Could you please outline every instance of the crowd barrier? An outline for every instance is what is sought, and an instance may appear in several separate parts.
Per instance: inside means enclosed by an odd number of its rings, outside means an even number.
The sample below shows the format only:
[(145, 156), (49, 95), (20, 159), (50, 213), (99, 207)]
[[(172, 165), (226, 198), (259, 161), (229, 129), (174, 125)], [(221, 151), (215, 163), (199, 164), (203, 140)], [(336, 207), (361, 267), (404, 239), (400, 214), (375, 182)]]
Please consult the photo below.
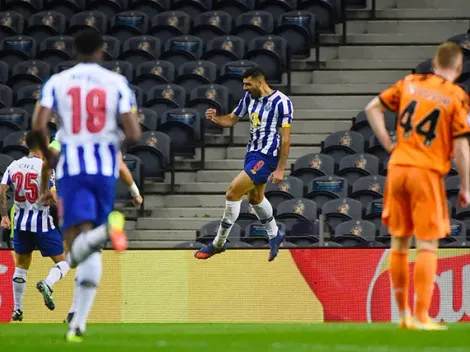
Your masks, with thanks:
[[(104, 272), (98, 295), (90, 317), (92, 322), (338, 322), (373, 322), (396, 321), (398, 313), (390, 286), (388, 250), (380, 249), (283, 249), (273, 263), (267, 263), (268, 250), (239, 250), (233, 249), (206, 261), (195, 260), (192, 250), (130, 250), (120, 255), (112, 251), (103, 251)], [(470, 321), (470, 249), (440, 249), (439, 254), (439, 263), (431, 314), (437, 320), (449, 322)], [(73, 296), (74, 270), (54, 287), (56, 309), (51, 312), (44, 306), (42, 297), (35, 289), (36, 282), (46, 276), (52, 264), (50, 260), (35, 253), (27, 278), (27, 287), (24, 303), (24, 322), (61, 322), (67, 314)], [(9, 322), (13, 306), (13, 297), (11, 280), (14, 272), (14, 254), (7, 250), (0, 250), (0, 322)], [(416, 252), (410, 251), (410, 269), (413, 269)], [(410, 287), (410, 300), (414, 296)]]

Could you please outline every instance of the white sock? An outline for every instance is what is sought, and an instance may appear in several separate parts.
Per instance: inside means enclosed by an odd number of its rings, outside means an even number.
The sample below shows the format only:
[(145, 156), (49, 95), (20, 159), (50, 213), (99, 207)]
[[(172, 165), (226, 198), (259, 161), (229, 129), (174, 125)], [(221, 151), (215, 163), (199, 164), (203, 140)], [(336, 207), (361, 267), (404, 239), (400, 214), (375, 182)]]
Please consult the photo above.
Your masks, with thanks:
[(212, 243), (216, 247), (222, 247), (225, 243), (232, 227), (235, 222), (238, 218), (240, 211), (241, 204), (241, 200), (237, 201), (230, 201), (226, 200), (226, 207), (218, 231), (217, 235)]
[(100, 247), (104, 245), (108, 239), (108, 234), (107, 229), (105, 224), (98, 227), (88, 231), (80, 233), (74, 240), (71, 247), (69, 252), (66, 255), (67, 261), (70, 267), (75, 267), (80, 263), (84, 261), (88, 256), (97, 251)]
[(48, 275), (44, 281), (45, 281), (48, 286), (52, 289), (53, 286), (69, 272), (70, 268), (69, 264), (65, 261), (61, 261), (51, 268), (51, 269)]
[(12, 281), (13, 281), (14, 304), (14, 310), (18, 309), (22, 310), (23, 303), (23, 299), (26, 286), (26, 282), (27, 270), (16, 267), (15, 270)]
[(271, 203), (264, 197), (260, 204), (252, 205), (260, 222), (264, 225), (268, 233), (269, 238), (271, 239), (277, 236), (278, 231), (278, 227), (276, 222), (273, 216), (273, 209)]
[(94, 252), (93, 254), (89, 255), (87, 259), (82, 262), (78, 268), (76, 274), (78, 290), (77, 295), (76, 310), (73, 318), (70, 324), (70, 329), (80, 328), (81, 332), (85, 332), (87, 319), (95, 298), (98, 286), (101, 280), (102, 269), (101, 252)]
[(69, 308), (69, 313), (73, 313), (76, 311), (76, 307), (78, 295), (79, 285), (76, 283), (78, 282), (77, 277), (75, 277), (74, 284), (74, 292), (73, 296), (72, 305), (70, 309)]

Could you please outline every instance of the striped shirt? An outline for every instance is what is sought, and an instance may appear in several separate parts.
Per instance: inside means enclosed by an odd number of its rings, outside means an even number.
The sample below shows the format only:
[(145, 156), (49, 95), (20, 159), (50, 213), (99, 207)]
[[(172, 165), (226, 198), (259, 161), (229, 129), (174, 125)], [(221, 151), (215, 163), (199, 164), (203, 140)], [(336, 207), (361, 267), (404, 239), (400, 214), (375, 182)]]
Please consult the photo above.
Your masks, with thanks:
[(59, 179), (70, 176), (85, 175), (99, 175), (119, 178), (119, 164), (117, 159), (119, 151), (120, 139), (118, 131), (117, 119), (119, 115), (137, 111), (135, 97), (125, 77), (110, 71), (94, 63), (82, 63), (53, 76), (43, 85), (39, 102), (42, 107), (57, 110), (59, 129), (55, 138), (62, 146), (58, 163), (56, 169), (56, 177)]
[(289, 127), (293, 118), (293, 108), (291, 100), (281, 92), (275, 90), (270, 95), (256, 99), (251, 98), (248, 91), (240, 101), (238, 105), (233, 112), (237, 117), (241, 118), (248, 114), (250, 121), (250, 140), (247, 147), (249, 152), (260, 152), (267, 155), (277, 157), (279, 153), (280, 139), (279, 129), (282, 127)]
[[(13, 187), (14, 195), (14, 218), (13, 222), (15, 230), (28, 231), (39, 233), (47, 232), (55, 228), (52, 217), (50, 215), (50, 210), (49, 206), (41, 204), (38, 200), (40, 195), (41, 175), (43, 160), (37, 157), (24, 157), (20, 159), (12, 162), (8, 167), (3, 176), (1, 184)], [(54, 173), (49, 182), (50, 188), (55, 188)]]

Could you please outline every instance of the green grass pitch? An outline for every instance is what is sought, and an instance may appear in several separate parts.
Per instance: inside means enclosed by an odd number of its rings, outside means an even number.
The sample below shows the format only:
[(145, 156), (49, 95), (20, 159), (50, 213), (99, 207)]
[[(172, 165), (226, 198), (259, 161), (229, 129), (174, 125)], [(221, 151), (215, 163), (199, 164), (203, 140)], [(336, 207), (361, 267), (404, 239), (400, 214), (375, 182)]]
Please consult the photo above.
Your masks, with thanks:
[(66, 328), (66, 324), (32, 324), (16, 323), (0, 325), (0, 351), (32, 351), (36, 352), (49, 351), (59, 352), (70, 351), (110, 351), (114, 352), (123, 351), (129, 352), (146, 351), (178, 351), (233, 352), (237, 351), (246, 352), (252, 351), (261, 352), (269, 351), (284, 352), (310, 351), (321, 352), (347, 351), (394, 352), (457, 352), (470, 351), (469, 335), (470, 324), (452, 324), (448, 331), (429, 332), (417, 331), (403, 331), (390, 324), (344, 324), (336, 323), (314, 324), (89, 324), (85, 341), (80, 344), (66, 344), (62, 338)]

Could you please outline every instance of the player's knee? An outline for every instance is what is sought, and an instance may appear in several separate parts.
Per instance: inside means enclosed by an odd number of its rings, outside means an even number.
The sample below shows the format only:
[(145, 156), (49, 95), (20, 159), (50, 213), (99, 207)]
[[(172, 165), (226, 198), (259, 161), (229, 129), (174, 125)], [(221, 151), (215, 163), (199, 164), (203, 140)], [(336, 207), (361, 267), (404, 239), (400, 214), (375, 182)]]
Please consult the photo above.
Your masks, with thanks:
[(417, 239), (416, 242), (416, 246), (417, 250), (423, 250), (436, 251), (438, 247), (438, 240), (421, 240)]
[(259, 194), (255, 192), (250, 192), (247, 196), (248, 200), (251, 205), (257, 205), (261, 203), (262, 202), (264, 198), (264, 194)]
[(411, 236), (403, 237), (392, 236), (391, 243), (391, 248), (397, 250), (404, 251), (409, 249), (411, 244)]
[(230, 185), (226, 192), (226, 200), (229, 201), (239, 201), (242, 197), (244, 195), (239, 195), (236, 191), (234, 187), (231, 185)]

